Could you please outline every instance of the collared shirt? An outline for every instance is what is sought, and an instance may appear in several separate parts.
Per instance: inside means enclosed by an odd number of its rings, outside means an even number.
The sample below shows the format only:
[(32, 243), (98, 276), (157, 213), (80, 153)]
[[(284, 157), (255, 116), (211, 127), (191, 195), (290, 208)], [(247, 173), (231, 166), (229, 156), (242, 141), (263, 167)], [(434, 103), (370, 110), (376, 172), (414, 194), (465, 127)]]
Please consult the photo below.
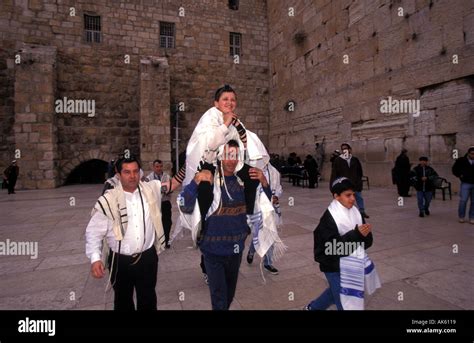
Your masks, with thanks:
[[(171, 181), (171, 180), (170, 176), (165, 172), (160, 173), (162, 174), (156, 174), (155, 172), (151, 172), (147, 177), (147, 181), (156, 180), (158, 180), (162, 182), (162, 184)], [(164, 192), (162, 186), (161, 198), (161, 202), (168, 201), (172, 200), (171, 199), (170, 195), (166, 193), (170, 190), (166, 188)]]
[[(120, 253), (126, 255), (131, 255), (142, 252), (152, 247), (155, 239), (155, 232), (149, 211), (149, 207), (142, 194), (144, 207), (145, 221), (145, 230), (143, 226), (143, 209), (139, 191), (137, 189), (132, 193), (124, 191), (125, 195), (127, 210), (128, 221), (126, 233), (122, 240)], [(115, 252), (118, 252), (119, 245), (115, 238), (113, 231), (113, 221), (109, 219), (102, 213), (97, 211), (90, 220), (86, 230), (86, 256), (91, 259), (91, 264), (101, 259), (102, 241), (103, 237), (106, 236), (108, 246)]]

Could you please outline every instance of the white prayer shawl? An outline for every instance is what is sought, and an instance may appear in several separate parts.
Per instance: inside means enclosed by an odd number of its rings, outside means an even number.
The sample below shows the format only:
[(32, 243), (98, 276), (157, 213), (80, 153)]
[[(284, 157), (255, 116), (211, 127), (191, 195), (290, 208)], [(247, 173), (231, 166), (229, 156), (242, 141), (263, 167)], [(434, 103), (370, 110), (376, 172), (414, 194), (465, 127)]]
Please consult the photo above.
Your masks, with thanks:
[[(360, 244), (357, 249), (349, 256), (340, 258), (340, 271), (341, 285), (340, 298), (342, 306), (344, 310), (364, 310), (364, 289), (371, 295), (376, 289), (381, 287), (381, 283), (373, 263), (370, 259)], [(335, 221), (338, 228), (338, 231), (341, 236), (355, 228), (356, 225), (362, 225), (362, 218), (360, 213), (357, 208), (353, 207), (349, 210), (338, 201), (334, 199), (328, 207), (329, 212)]]
[[(280, 198), (283, 192), (281, 184), (281, 176), (279, 171), (269, 163), (268, 163), (264, 169), (264, 174), (268, 181), (273, 195)], [(275, 219), (277, 228), (281, 228), (283, 224), (282, 219), (280, 205), (271, 203), (274, 207)]]
[[(239, 144), (240, 155), (244, 155), (245, 149), (236, 128), (232, 125), (225, 127), (223, 117), (223, 113), (215, 107), (212, 107), (203, 115), (197, 124), (188, 143), (186, 151), (186, 174), (183, 183), (183, 187), (190, 183), (198, 169), (199, 163), (203, 160), (211, 164), (216, 165), (217, 156), (223, 146), (230, 140), (235, 139)], [(256, 134), (246, 129), (247, 141), (247, 162), (250, 166), (262, 169), (269, 161), (269, 156), (263, 144)], [(242, 168), (243, 164), (237, 167), (236, 172)]]
[[(260, 185), (257, 191), (254, 212), (252, 216), (247, 215), (247, 222), (252, 231), (251, 235), (258, 255), (263, 257), (271, 246), (275, 243), (273, 257), (275, 261), (281, 257), (286, 249), (286, 247), (278, 236), (277, 227), (275, 220), (275, 215), (273, 206)], [(183, 227), (190, 230), (193, 241), (195, 246), (201, 225), (201, 215), (199, 207), (196, 203), (191, 214), (184, 213), (180, 210), (180, 220)], [(250, 138), (253, 142), (252, 158), (250, 162), (255, 166), (259, 165), (263, 165), (263, 161), (269, 159), (268, 153), (261, 142), (255, 134), (251, 133)], [(214, 195), (213, 201), (206, 215), (206, 219), (217, 210), (221, 202), (221, 186), (226, 189), (225, 182), (221, 185), (221, 179), (217, 170), (214, 177), (213, 191)], [(219, 149), (218, 157), (221, 158), (224, 150), (224, 144)], [(236, 171), (241, 169), (244, 163), (240, 160), (237, 166)], [(179, 210), (182, 199), (178, 195), (177, 202)], [(249, 132), (247, 129), (247, 138), (249, 138)], [(244, 183), (237, 177), (240, 182)]]
[(254, 214), (247, 216), (248, 225), (251, 229), (252, 242), (256, 252), (259, 256), (263, 258), (270, 248), (273, 246), (273, 251), (272, 260), (275, 261), (282, 257), (287, 248), (278, 235), (275, 210), (271, 202), (265, 193), (262, 186), (258, 185), (254, 210)]
[[(124, 191), (120, 181), (114, 189), (110, 189), (102, 196), (97, 201), (91, 213), (92, 217), (97, 210), (113, 221), (113, 230), (116, 241), (121, 241), (125, 235), (127, 228), (128, 222), (126, 201)], [(165, 239), (161, 216), (161, 185), (160, 181), (155, 180), (150, 182), (139, 182), (139, 187), (145, 202), (147, 202), (151, 219), (155, 230), (155, 248), (159, 254), (164, 248)]]

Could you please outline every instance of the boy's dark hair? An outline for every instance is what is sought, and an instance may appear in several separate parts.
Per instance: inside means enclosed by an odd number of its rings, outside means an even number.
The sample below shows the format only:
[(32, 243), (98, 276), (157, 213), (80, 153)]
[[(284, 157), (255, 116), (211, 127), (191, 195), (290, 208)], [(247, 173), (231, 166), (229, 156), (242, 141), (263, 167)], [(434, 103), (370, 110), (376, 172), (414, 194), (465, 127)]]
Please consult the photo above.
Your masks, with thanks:
[(129, 158), (123, 158), (119, 159), (116, 163), (116, 168), (118, 173), (121, 173), (123, 165), (124, 164), (126, 164), (136, 162), (138, 165), (139, 169), (141, 169), (141, 165), (138, 159), (134, 156), (130, 156)]
[(428, 157), (424, 156), (421, 156), (419, 159), (419, 161), (424, 161), (428, 162), (429, 158), (428, 160)]
[(153, 165), (156, 163), (162, 164), (162, 161), (158, 159), (157, 159), (153, 161)]
[(234, 147), (238, 148), (240, 147), (237, 141), (233, 139), (231, 141), (230, 139), (227, 143), (228, 146), (230, 147)]
[(225, 86), (219, 88), (215, 93), (214, 100), (218, 102), (221, 96), (224, 92), (231, 92), (235, 94), (236, 94), (235, 90), (229, 85), (225, 84), (227, 85), (223, 85)]
[(343, 143), (342, 145), (341, 143), (341, 150), (344, 150), (344, 148), (342, 147), (346, 146), (348, 146), (346, 147), (350, 150), (352, 150), (351, 146), (347, 143)]
[(331, 193), (339, 195), (344, 192), (348, 190), (355, 190), (355, 186), (348, 178), (342, 177), (335, 180), (334, 181), (331, 186)]

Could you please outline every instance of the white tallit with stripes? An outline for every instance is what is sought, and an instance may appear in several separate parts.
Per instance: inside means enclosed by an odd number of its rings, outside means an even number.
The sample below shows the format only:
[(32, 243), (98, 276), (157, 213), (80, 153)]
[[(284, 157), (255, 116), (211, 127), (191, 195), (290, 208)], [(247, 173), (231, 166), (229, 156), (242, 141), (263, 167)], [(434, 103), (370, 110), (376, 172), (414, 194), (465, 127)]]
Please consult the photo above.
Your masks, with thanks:
[[(364, 310), (364, 289), (371, 295), (376, 289), (381, 287), (381, 283), (373, 263), (370, 259), (360, 244), (357, 249), (349, 256), (340, 258), (340, 277), (341, 281), (340, 290), (340, 299), (344, 310)], [(336, 223), (338, 231), (341, 236), (349, 231), (354, 229), (356, 225), (362, 225), (362, 218), (358, 209), (354, 206), (350, 209), (345, 208), (338, 200), (334, 199), (329, 206), (328, 209)]]
[[(114, 189), (110, 189), (98, 199), (91, 213), (92, 217), (97, 210), (102, 213), (113, 222), (113, 231), (116, 240), (121, 241), (125, 235), (128, 224), (128, 219), (126, 201), (124, 191), (120, 181)], [(161, 216), (161, 181), (153, 180), (149, 182), (144, 182), (140, 181), (138, 186), (144, 201), (148, 204), (150, 216), (155, 230), (155, 247), (158, 254), (164, 249), (165, 239)]]

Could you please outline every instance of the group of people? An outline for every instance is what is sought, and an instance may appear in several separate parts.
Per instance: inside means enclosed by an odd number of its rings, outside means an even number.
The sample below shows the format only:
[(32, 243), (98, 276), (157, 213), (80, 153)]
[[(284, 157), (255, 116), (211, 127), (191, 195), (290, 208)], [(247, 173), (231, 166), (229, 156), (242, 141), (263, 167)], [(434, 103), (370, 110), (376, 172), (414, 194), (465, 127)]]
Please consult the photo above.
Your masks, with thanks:
[[(270, 157), (258, 136), (245, 128), (235, 111), (237, 103), (235, 91), (227, 85), (216, 90), (213, 106), (201, 117), (188, 143), (185, 163), (173, 178), (163, 172), (163, 163), (158, 160), (154, 161), (152, 174), (144, 177), (139, 160), (133, 157), (117, 159), (114, 166), (116, 174), (108, 180), (110, 184), (94, 206), (91, 219), (86, 229), (86, 253), (91, 261), (91, 274), (98, 279), (105, 276), (105, 265), (109, 270), (109, 280), (114, 290), (114, 309), (119, 310), (157, 310), (156, 288), (159, 253), (169, 247), (169, 232), (171, 225), (171, 205), (168, 194), (182, 186), (177, 202), (179, 214), (177, 227), (189, 229), (194, 243), (200, 249), (202, 269), (206, 274), (213, 310), (228, 310), (232, 304), (238, 281), (238, 276), (247, 238), (251, 237), (246, 261), (251, 264), (256, 253), (262, 258), (262, 265), (272, 274), (278, 273), (272, 262), (282, 256), (286, 248), (278, 235), (278, 228), (281, 224), (279, 201), (282, 191), (279, 171), (269, 163)], [(366, 250), (373, 244), (372, 225), (368, 223), (362, 196), (362, 167), (360, 161), (352, 155), (352, 147), (347, 143), (343, 143), (340, 155), (334, 158), (331, 175), (330, 190), (333, 198), (314, 232), (314, 258), (327, 278), (329, 286), (320, 296), (309, 303), (304, 309), (311, 310), (325, 309), (334, 303), (338, 309), (363, 309), (365, 290), (371, 295), (381, 284), (376, 269)], [(474, 149), (469, 151), (468, 164), (463, 164), (457, 169), (466, 182), (472, 181), (468, 173), (473, 165)], [(426, 165), (422, 166), (423, 175), (419, 180), (426, 185), (431, 176)], [(424, 205), (423, 212), (429, 215), (429, 206)], [(473, 188), (464, 187), (472, 196)], [(133, 296), (136, 292), (136, 308)]]
[[(397, 190), (400, 197), (410, 197), (409, 190), (412, 185), (415, 188), (419, 213), (419, 217), (430, 216), (430, 205), (439, 177), (438, 173), (430, 166), (428, 157), (424, 156), (419, 157), (419, 164), (413, 168), (410, 162), (407, 149), (402, 149), (401, 153), (396, 159), (394, 168), (392, 170), (392, 182), (397, 185)], [(470, 198), (470, 207), (468, 215), (470, 224), (474, 224), (474, 146), (471, 146), (465, 155), (457, 159), (452, 167), (452, 171), (453, 175), (460, 179), (460, 199), (458, 207), (458, 219), (461, 224), (465, 222), (467, 204)]]
[[(107, 189), (94, 206), (91, 219), (86, 229), (86, 254), (91, 260), (91, 274), (99, 279), (105, 275), (105, 259), (110, 270), (109, 278), (114, 290), (114, 308), (118, 310), (134, 310), (133, 294), (135, 290), (138, 310), (156, 309), (157, 304), (155, 291), (158, 255), (167, 245), (167, 236), (164, 229), (163, 208), (167, 193), (183, 185), (183, 189), (178, 198), (181, 226), (190, 229), (194, 241), (201, 251), (209, 286), (212, 308), (216, 310), (225, 310), (229, 308), (234, 296), (246, 238), (251, 234), (252, 255), (254, 251), (265, 258), (264, 267), (273, 274), (278, 272), (271, 264), (271, 259), (282, 255), (285, 249), (283, 242), (279, 239), (277, 230), (279, 214), (278, 197), (281, 192), (275, 172), (269, 164), (269, 156), (259, 138), (244, 127), (235, 113), (236, 103), (235, 91), (230, 86), (225, 86), (216, 91), (214, 106), (206, 112), (198, 123), (188, 144), (185, 167), (171, 180), (164, 180), (159, 168), (145, 178), (140, 175), (141, 165), (134, 157), (121, 159), (116, 162), (117, 182), (112, 181), (114, 186)], [(103, 253), (108, 250), (108, 257)]]

